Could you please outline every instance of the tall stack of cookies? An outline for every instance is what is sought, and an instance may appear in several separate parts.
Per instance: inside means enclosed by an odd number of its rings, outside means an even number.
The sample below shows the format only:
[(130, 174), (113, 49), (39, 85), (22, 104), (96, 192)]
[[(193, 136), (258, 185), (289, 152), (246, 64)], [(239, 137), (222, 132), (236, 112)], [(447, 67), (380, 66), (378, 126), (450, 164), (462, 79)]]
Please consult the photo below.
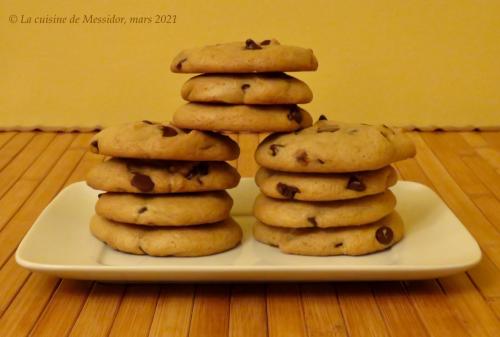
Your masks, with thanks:
[(254, 215), (258, 219), (253, 229), (255, 238), (264, 243), (279, 247), (283, 252), (292, 254), (325, 256), (334, 255), (362, 255), (386, 249), (401, 240), (404, 234), (404, 228), (402, 220), (395, 210), (396, 200), (389, 188), (396, 183), (397, 175), (390, 163), (415, 156), (415, 147), (409, 138), (401, 132), (384, 126), (372, 126), (364, 124), (339, 124), (328, 121), (323, 117), (311, 127), (293, 133), (269, 135), (259, 146), (255, 154), (256, 161), (262, 166), (255, 177), (261, 192), (254, 203)]
[(245, 41), (219, 44), (185, 50), (179, 53), (174, 59), (171, 65), (171, 70), (176, 73), (203, 73), (188, 80), (183, 86), (181, 92), (182, 96), (188, 103), (182, 106), (174, 113), (173, 122), (177, 127), (201, 130), (238, 132), (288, 132), (312, 125), (312, 119), (308, 112), (295, 105), (312, 101), (312, 91), (303, 81), (283, 73), (295, 71), (313, 71), (317, 69), (318, 64), (312, 50), (299, 47), (283, 45), (274, 39), (257, 42), (249, 38)]
[(157, 256), (201, 256), (213, 254), (233, 248), (241, 241), (242, 235), (241, 227), (229, 216), (233, 201), (225, 190), (237, 186), (240, 177), (236, 170), (224, 161), (238, 158), (239, 146), (228, 137), (214, 133), (180, 129), (172, 125), (143, 121), (105, 128), (91, 140), (91, 151), (110, 157), (91, 170), (87, 177), (88, 186), (106, 192), (100, 195), (95, 208), (96, 213), (89, 224), (92, 234), (113, 248), (127, 253)]

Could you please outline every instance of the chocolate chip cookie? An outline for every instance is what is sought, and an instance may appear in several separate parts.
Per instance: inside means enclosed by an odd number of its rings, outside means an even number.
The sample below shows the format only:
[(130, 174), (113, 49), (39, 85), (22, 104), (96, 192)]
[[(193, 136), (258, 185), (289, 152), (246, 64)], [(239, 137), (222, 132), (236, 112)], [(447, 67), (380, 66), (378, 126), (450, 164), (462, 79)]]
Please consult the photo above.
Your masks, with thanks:
[(93, 137), (90, 144), (91, 151), (108, 156), (131, 158), (177, 160), (210, 161), (220, 161), (236, 159), (239, 155), (239, 147), (231, 138), (217, 133), (194, 130), (181, 129), (168, 124), (146, 121), (129, 123), (106, 128)]
[(374, 126), (363, 124), (351, 124), (337, 123), (321, 119), (312, 126), (293, 133), (285, 134), (273, 134), (267, 137), (258, 147), (255, 154), (256, 162), (266, 168), (282, 171), (293, 172), (329, 173), (355, 172), (379, 169), (393, 162), (405, 159), (415, 155), (415, 147), (410, 138), (400, 130), (394, 130), (384, 125)]
[(352, 199), (383, 192), (397, 182), (397, 175), (395, 169), (390, 166), (386, 166), (380, 169), (372, 171), (365, 171), (354, 173), (340, 173), (334, 174), (292, 173), (276, 171), (261, 167), (256, 174), (255, 180), (262, 192), (269, 197), (280, 199), (291, 199), (309, 201), (324, 201), (348, 199)]
[(145, 193), (173, 193), (190, 192), (209, 191), (233, 188), (239, 183), (240, 176), (236, 169), (225, 162), (202, 162), (147, 160), (111, 158), (95, 166), (87, 175), (86, 180), (88, 185), (94, 189), (112, 192)]
[(231, 218), (213, 224), (200, 226), (174, 227), (169, 227), (155, 228), (144, 226), (139, 226), (112, 221), (96, 215), (91, 220), (90, 227), (91, 233), (98, 239), (104, 242), (114, 249), (124, 252), (138, 255), (165, 256), (202, 256), (214, 254), (228, 250), (236, 246), (241, 241), (242, 235), (241, 227)]
[(183, 128), (189, 128), (202, 130), (258, 132), (281, 132), (292, 131), (312, 125), (312, 119), (308, 112), (295, 105), (236, 105), (214, 104), (189, 103), (180, 107), (174, 114), (172, 122), (178, 127)]
[(237, 73), (270, 72), (313, 71), (317, 69), (318, 65), (317, 59), (314, 55), (312, 50), (294, 46), (282, 45), (275, 39), (268, 39), (259, 41), (248, 39), (244, 41), (218, 44), (189, 49), (181, 51), (173, 60), (170, 68), (172, 72), (179, 73)]
[(188, 80), (183, 86), (181, 90), (181, 94), (184, 99), (191, 102), (214, 103), (239, 104), (296, 104), (307, 103), (311, 101), (313, 97), (312, 91), (303, 81), (283, 73), (262, 73), (260, 74), (240, 74), (236, 75), (228, 74), (205, 74), (196, 76)]
[(154, 195), (119, 193), (105, 193), (100, 195), (95, 207), (96, 214), (114, 221), (140, 225), (159, 226), (185, 226), (214, 223), (228, 218), (233, 202), (230, 196), (224, 191), (214, 191), (212, 192), (207, 192), (180, 194), (168, 194)]
[(396, 203), (395, 197), (391, 191), (388, 190), (382, 193), (350, 200), (324, 201), (319, 202), (305, 201), (285, 200), (270, 198), (262, 194), (257, 197), (254, 204), (253, 214), (259, 220), (264, 223), (273, 226), (294, 228), (313, 227), (323, 228), (347, 226), (358, 226), (376, 221), (389, 214), (394, 210)]
[(361, 226), (323, 229), (314, 229), (304, 228), (296, 229), (275, 227), (269, 226), (258, 221), (253, 228), (254, 237), (259, 241), (263, 243), (279, 247), (282, 252), (292, 254), (321, 256), (344, 255), (360, 255), (367, 254), (387, 249), (402, 239), (404, 234), (404, 226), (401, 217), (395, 211), (387, 216), (373, 223)]

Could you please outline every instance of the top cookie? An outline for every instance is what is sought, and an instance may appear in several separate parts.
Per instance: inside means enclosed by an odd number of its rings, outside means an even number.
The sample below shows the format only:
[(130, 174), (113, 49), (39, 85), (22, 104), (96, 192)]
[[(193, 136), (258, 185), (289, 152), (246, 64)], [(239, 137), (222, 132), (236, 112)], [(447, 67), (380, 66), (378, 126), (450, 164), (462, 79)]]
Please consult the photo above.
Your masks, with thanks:
[(237, 104), (297, 104), (308, 103), (312, 100), (313, 96), (312, 92), (305, 82), (283, 73), (266, 73), (264, 74), (241, 74), (237, 75), (227, 74), (204, 74), (193, 77), (185, 82), (181, 90), (181, 94), (184, 99), (191, 102), (216, 103)]
[(173, 60), (170, 68), (172, 72), (179, 73), (239, 73), (264, 72), (309, 71), (313, 71), (317, 69), (318, 63), (311, 49), (307, 49), (293, 46), (282, 45), (275, 39), (256, 42), (251, 39), (247, 39), (246, 41), (218, 44), (184, 50), (179, 53)]
[(92, 152), (115, 157), (150, 159), (203, 161), (223, 161), (236, 159), (239, 155), (239, 147), (233, 140), (226, 136), (212, 132), (181, 129), (170, 125), (145, 121), (141, 121), (108, 127), (97, 134), (92, 138), (90, 146)]
[(394, 130), (386, 126), (374, 126), (363, 124), (354, 124), (336, 123), (325, 120), (320, 120), (311, 127), (288, 134), (273, 134), (267, 137), (258, 147), (255, 153), (256, 162), (264, 167), (280, 171), (291, 172), (302, 172), (333, 173), (367, 171), (381, 168), (393, 162), (405, 159), (414, 156), (416, 151), (411, 139), (400, 130)]

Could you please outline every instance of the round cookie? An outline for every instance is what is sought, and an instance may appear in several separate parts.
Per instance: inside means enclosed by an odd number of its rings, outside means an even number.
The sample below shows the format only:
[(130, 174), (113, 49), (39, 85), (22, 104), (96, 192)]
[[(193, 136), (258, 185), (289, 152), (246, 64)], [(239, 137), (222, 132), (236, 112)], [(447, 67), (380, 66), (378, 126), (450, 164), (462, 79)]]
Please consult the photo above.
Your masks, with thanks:
[(312, 91), (303, 81), (283, 73), (263, 73), (259, 74), (241, 74), (237, 75), (227, 74), (205, 74), (196, 76), (185, 82), (181, 90), (182, 97), (187, 101), (194, 102), (215, 103), (238, 104), (296, 104), (307, 103), (311, 101), (313, 97)]
[(263, 72), (310, 71), (317, 70), (318, 63), (311, 49), (307, 49), (293, 46), (282, 45), (275, 39), (256, 42), (250, 38), (245, 41), (235, 42), (212, 45), (184, 50), (179, 53), (173, 60), (170, 68), (173, 73), (240, 73)]
[(292, 173), (276, 171), (261, 167), (257, 172), (255, 178), (257, 184), (262, 192), (269, 197), (280, 199), (291, 199), (309, 201), (328, 201), (335, 200), (352, 199), (374, 194), (381, 193), (393, 185), (397, 182), (397, 175), (395, 169), (390, 166), (386, 166), (378, 170), (353, 173), (322, 174), (300, 173)]
[(292, 131), (312, 125), (312, 118), (308, 112), (295, 105), (268, 105), (264, 106), (260, 105), (234, 105), (212, 104), (189, 103), (180, 107), (173, 115), (172, 123), (181, 128), (190, 128), (202, 130), (227, 131), (266, 132), (285, 132)]
[(170, 160), (219, 161), (236, 159), (239, 155), (239, 147), (233, 140), (226, 136), (211, 132), (205, 132), (194, 130), (184, 130), (168, 125), (146, 121), (141, 121), (108, 127), (97, 134), (91, 140), (90, 147), (92, 152), (115, 157)]
[(209, 191), (227, 189), (237, 186), (240, 176), (236, 169), (225, 162), (204, 162), (145, 160), (116, 158), (112, 158), (98, 164), (87, 174), (86, 181), (89, 186), (95, 189), (112, 192), (145, 193), (176, 193)]
[(350, 124), (336, 123), (325, 120), (320, 120), (311, 127), (289, 134), (274, 134), (267, 137), (258, 147), (255, 153), (256, 162), (264, 167), (280, 171), (295, 172), (336, 173), (375, 170), (388, 165), (393, 162), (405, 159), (415, 155), (415, 147), (410, 138), (400, 130), (394, 130), (386, 126), (374, 126), (363, 124)]
[(198, 226), (159, 228), (152, 228), (127, 224), (112, 221), (96, 215), (90, 221), (90, 231), (96, 238), (104, 242), (113, 248), (120, 251), (139, 255), (164, 256), (204, 256), (226, 251), (238, 245), (242, 238), (242, 231), (238, 224), (231, 218), (225, 220), (214, 224)]
[(383, 193), (377, 194), (356, 199), (332, 201), (312, 202), (274, 199), (261, 194), (255, 200), (253, 212), (254, 216), (263, 223), (273, 226), (294, 228), (313, 227), (325, 228), (347, 226), (357, 226), (362, 225), (376, 221), (389, 214), (394, 210), (396, 203), (396, 198), (389, 189)]
[(212, 223), (224, 220), (229, 217), (230, 212), (233, 202), (230, 196), (224, 191), (215, 191), (211, 192), (207, 192), (183, 194), (172, 194), (152, 195), (120, 193), (105, 193), (100, 195), (95, 207), (96, 214), (113, 221), (128, 223), (139, 225), (166, 226), (186, 226)]
[(279, 247), (282, 252), (291, 254), (321, 256), (346, 255), (363, 255), (387, 249), (402, 239), (404, 235), (404, 226), (401, 218), (398, 213), (394, 212), (389, 215), (373, 223), (361, 226), (323, 229), (311, 229), (307, 228), (295, 229), (274, 227), (266, 225), (258, 221), (253, 228), (253, 234), (255, 239), (263, 243)]

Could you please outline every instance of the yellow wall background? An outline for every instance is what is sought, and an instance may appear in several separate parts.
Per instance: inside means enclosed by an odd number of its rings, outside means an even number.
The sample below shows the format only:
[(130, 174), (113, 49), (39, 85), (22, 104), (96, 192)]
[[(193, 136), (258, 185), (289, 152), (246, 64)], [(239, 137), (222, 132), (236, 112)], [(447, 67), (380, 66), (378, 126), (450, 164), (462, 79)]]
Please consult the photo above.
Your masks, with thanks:
[[(89, 127), (139, 119), (168, 120), (173, 112), (182, 102), (179, 91), (182, 84), (189, 76), (170, 74), (169, 63), (178, 51), (187, 47), (252, 38), (259, 39), (276, 37), (283, 43), (313, 48), (320, 64), (316, 73), (294, 73), (309, 84), (315, 93), (314, 102), (305, 106), (313, 115), (326, 114), (332, 119), (399, 125), (436, 126), (500, 126), (500, 1), (344, 1), (310, 0), (292, 1), (278, 0), (263, 2), (245, 0), (193, 1), (56, 1), (10, 1), (0, 0), (0, 127), (39, 126)], [(61, 16), (84, 15), (153, 16), (157, 14), (176, 14), (176, 24), (35, 24), (9, 23), (10, 15), (43, 16), (48, 14)]]

